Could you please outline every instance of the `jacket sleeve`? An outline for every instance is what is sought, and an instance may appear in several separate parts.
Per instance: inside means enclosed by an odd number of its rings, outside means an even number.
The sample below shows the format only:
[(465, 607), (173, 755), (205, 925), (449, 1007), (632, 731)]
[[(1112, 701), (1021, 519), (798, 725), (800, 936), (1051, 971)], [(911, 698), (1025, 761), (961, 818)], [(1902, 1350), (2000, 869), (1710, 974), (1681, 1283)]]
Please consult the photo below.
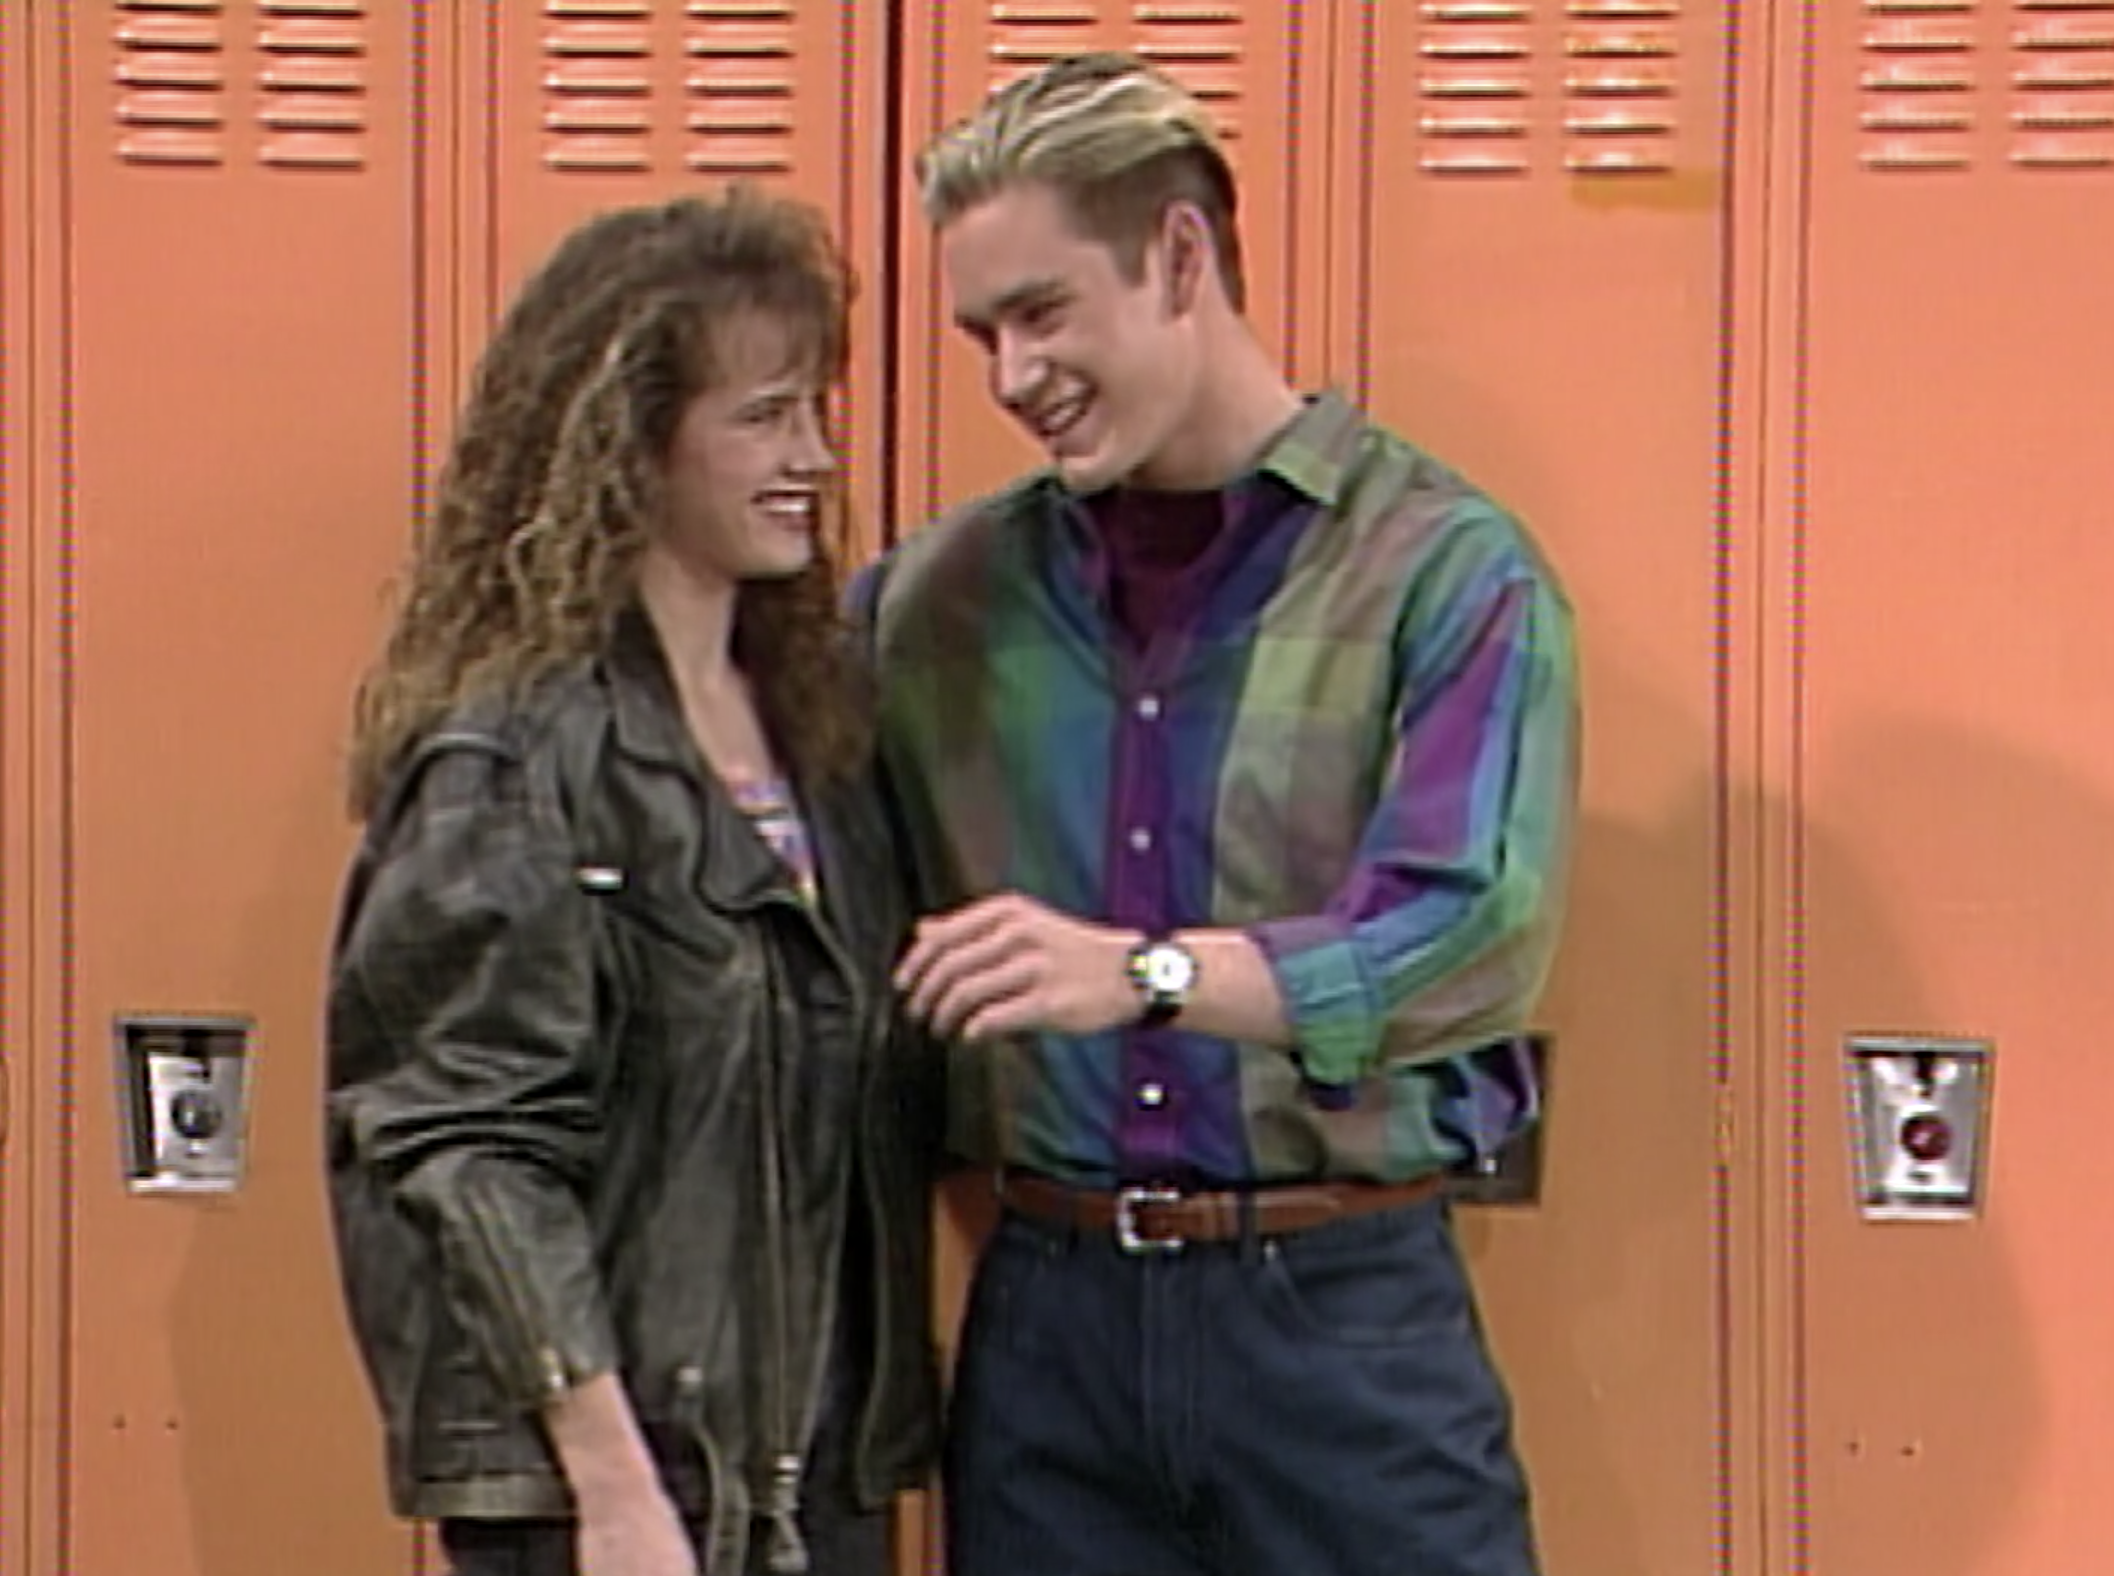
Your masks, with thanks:
[(447, 1299), (505, 1392), (528, 1409), (616, 1364), (617, 1353), (582, 1201), (599, 1154), (594, 913), (578, 882), (569, 838), (556, 804), (534, 802), (520, 764), (497, 749), (450, 749), (429, 762), (380, 849), (343, 940), (331, 987), (332, 1034), (385, 1047), (368, 1068), (352, 1068), (330, 1096), (335, 1121), (354, 1157), (431, 1236), (442, 1264)]
[(1324, 1089), (1350, 1085), (1382, 1063), (1462, 1053), (1522, 1030), (1546, 976), (1559, 923), (1577, 793), (1579, 718), (1572, 617), (1561, 591), (1509, 520), (1480, 506), (1453, 522), (1408, 585), (1396, 643), (1396, 707), (1389, 768), (1353, 865), (1321, 912), (1260, 923), (1249, 932), (1272, 966), (1307, 1078)]

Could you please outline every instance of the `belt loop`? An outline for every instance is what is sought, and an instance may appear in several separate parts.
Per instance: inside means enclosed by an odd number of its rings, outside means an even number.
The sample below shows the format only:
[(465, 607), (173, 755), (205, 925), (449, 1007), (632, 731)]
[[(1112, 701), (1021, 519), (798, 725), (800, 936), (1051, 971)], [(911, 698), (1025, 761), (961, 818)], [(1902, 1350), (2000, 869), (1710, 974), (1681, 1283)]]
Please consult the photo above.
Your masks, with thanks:
[(1262, 1258), (1263, 1238), (1258, 1225), (1256, 1195), (1251, 1189), (1243, 1188), (1236, 1195), (1236, 1206), (1239, 1231), (1240, 1256), (1243, 1262), (1250, 1265), (1258, 1264)]

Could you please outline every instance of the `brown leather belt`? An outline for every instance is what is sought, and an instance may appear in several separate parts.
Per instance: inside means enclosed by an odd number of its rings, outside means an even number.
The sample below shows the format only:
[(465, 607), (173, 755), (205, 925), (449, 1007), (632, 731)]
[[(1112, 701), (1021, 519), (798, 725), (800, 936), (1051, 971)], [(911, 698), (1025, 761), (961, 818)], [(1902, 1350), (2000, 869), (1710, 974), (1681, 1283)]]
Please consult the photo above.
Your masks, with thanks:
[(1187, 1193), (1171, 1188), (1136, 1186), (1114, 1191), (1078, 1189), (1024, 1173), (1007, 1172), (998, 1179), (1001, 1203), (1035, 1220), (1081, 1232), (1112, 1233), (1119, 1247), (1130, 1253), (1168, 1253), (1191, 1243), (1236, 1241), (1251, 1232), (1257, 1238), (1280, 1237), (1367, 1214), (1412, 1206), (1435, 1197), (1447, 1183), (1442, 1173), (1401, 1184), (1338, 1183), (1272, 1186), (1245, 1192), (1224, 1191)]

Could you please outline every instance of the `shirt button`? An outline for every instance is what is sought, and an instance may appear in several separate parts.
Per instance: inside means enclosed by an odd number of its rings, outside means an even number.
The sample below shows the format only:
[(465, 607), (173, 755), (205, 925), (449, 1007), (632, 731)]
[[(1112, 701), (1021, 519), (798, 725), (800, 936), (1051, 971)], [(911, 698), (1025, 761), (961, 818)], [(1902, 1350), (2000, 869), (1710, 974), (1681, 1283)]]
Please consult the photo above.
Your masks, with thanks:
[(1152, 834), (1148, 828), (1139, 827), (1132, 830), (1128, 837), (1129, 846), (1133, 851), (1141, 854), (1149, 851), (1153, 843)]
[(1166, 1091), (1163, 1085), (1154, 1081), (1149, 1081), (1142, 1084), (1137, 1091), (1137, 1101), (1140, 1106), (1147, 1109), (1157, 1109), (1165, 1103)]
[(1161, 704), (1159, 696), (1147, 693), (1139, 698), (1135, 706), (1136, 715), (1141, 719), (1149, 722), (1157, 719), (1161, 710)]

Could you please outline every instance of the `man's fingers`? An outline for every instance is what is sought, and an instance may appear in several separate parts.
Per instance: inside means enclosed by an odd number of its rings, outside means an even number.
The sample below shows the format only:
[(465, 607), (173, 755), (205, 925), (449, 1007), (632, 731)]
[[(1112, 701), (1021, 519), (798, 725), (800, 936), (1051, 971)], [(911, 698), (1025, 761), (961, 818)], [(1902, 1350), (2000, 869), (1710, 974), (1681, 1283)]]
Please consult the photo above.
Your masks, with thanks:
[(941, 960), (968, 942), (990, 938), (997, 930), (1003, 911), (997, 909), (998, 899), (983, 899), (947, 913), (922, 919), (915, 928), (912, 943), (896, 970), (896, 982), (901, 989), (914, 990)]
[(936, 948), (921, 969), (908, 997), (911, 1010), (921, 1018), (932, 1019), (937, 1004), (964, 981), (997, 968), (1006, 963), (1012, 951), (1010, 939), (1001, 932), (989, 931), (942, 950)]
[(1017, 1009), (1026, 1004), (1039, 976), (1030, 959), (1012, 958), (963, 977), (937, 1000), (931, 1021), (941, 1033), (950, 1037), (962, 1032), (969, 1038), (980, 1037), (968, 1030), (968, 1026), (1002, 1006)]

